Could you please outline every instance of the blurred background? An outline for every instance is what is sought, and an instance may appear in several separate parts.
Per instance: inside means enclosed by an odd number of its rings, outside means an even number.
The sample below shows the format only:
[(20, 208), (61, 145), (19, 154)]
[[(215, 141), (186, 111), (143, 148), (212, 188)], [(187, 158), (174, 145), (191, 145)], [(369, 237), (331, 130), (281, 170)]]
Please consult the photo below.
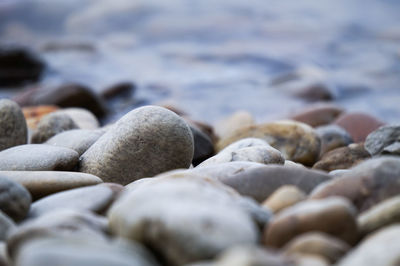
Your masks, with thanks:
[[(13, 98), (22, 105), (53, 104), (62, 93), (80, 93), (77, 101), (83, 101), (104, 123), (115, 119), (135, 107), (147, 104), (168, 104), (181, 109), (196, 119), (213, 123), (239, 110), (246, 110), (259, 122), (288, 117), (294, 112), (317, 102), (331, 102), (347, 110), (366, 112), (388, 123), (400, 121), (400, 0), (347, 0), (325, 1), (315, 0), (293, 1), (239, 0), (60, 0), (0, 0), (0, 97)], [(57, 92), (47, 96), (48, 91)]]

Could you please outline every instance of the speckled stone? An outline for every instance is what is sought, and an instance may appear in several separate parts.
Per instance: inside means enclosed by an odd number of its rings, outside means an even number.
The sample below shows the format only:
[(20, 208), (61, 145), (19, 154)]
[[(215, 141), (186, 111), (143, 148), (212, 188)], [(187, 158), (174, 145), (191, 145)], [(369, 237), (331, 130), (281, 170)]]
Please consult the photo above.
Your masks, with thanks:
[(386, 125), (388, 126), (383, 126), (369, 134), (365, 142), (365, 147), (368, 152), (372, 155), (376, 155), (381, 154), (384, 150), (384, 149), (393, 144), (397, 142), (400, 142), (400, 125)]
[(14, 147), (0, 152), (0, 170), (5, 171), (14, 170), (29, 171), (63, 170), (62, 171), (72, 170), (78, 165), (79, 156), (77, 152), (67, 148), (41, 144), (27, 144)]
[(31, 203), (31, 196), (25, 188), (19, 184), (5, 177), (0, 176), (0, 210), (16, 221), (23, 219), (27, 214), (29, 210)]
[(14, 146), (25, 144), (27, 143), (27, 134), (28, 136), (27, 125), (24, 116), (19, 106), (14, 102), (10, 100), (4, 99), (0, 99), (0, 151)]
[(84, 173), (63, 171), (0, 171), (0, 176), (3, 176), (20, 184), (26, 188), (30, 193), (34, 200), (54, 193), (62, 191), (81, 187), (86, 186), (95, 185), (103, 182), (102, 180), (96, 176)]
[(122, 184), (127, 184), (137, 179), (145, 177), (150, 177), (169, 170), (180, 168), (188, 168), (192, 161), (194, 149), (193, 140), (193, 136), (189, 127), (184, 120), (174, 113), (162, 107), (150, 106), (135, 109), (127, 114), (118, 121), (83, 154), (80, 159), (80, 171), (93, 174), (98, 176), (107, 182), (114, 182)]
[(238, 140), (245, 138), (260, 138), (266, 141), (273, 147), (279, 150), (284, 156), (287, 159), (307, 165), (312, 165), (318, 159), (320, 151), (320, 140), (314, 129), (307, 125), (302, 123), (288, 120), (289, 121), (280, 121), (257, 125), (240, 128), (229, 136), (220, 140), (217, 144), (217, 150), (221, 150), (230, 144)]
[(78, 125), (74, 122), (70, 116), (66, 114), (61, 111), (57, 111), (49, 114), (43, 117), (38, 123), (36, 128), (31, 137), (31, 142), (37, 144), (45, 142), (52, 137), (64, 131), (78, 128)]

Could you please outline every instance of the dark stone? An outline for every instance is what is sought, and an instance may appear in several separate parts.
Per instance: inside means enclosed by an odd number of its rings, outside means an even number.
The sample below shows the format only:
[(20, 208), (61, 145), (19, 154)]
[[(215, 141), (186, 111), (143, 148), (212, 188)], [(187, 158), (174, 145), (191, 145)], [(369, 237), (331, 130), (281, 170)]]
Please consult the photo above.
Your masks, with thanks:
[(196, 127), (194, 126), (190, 126), (190, 128), (192, 132), (194, 140), (194, 153), (192, 163), (195, 166), (199, 164), (210, 157), (215, 153), (213, 144), (210, 138), (204, 133)]
[(31, 203), (31, 195), (23, 186), (16, 182), (2, 176), (0, 178), (0, 210), (2, 211), (16, 221), (23, 219), (27, 214), (29, 210)]
[(106, 99), (111, 99), (116, 97), (120, 97), (131, 96), (135, 92), (136, 88), (135, 84), (131, 82), (121, 82), (108, 87), (101, 92), (101, 96)]

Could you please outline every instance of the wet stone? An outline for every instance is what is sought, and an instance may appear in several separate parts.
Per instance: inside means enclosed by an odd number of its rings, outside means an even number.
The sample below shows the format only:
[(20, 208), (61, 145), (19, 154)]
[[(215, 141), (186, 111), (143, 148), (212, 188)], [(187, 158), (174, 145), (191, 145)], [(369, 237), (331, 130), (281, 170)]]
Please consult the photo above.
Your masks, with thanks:
[(27, 125), (23, 114), (19, 106), (14, 102), (10, 100), (4, 99), (0, 99), (0, 151), (15, 146), (19, 145), (26, 144), (28, 136)]
[(16, 221), (22, 220), (27, 214), (31, 205), (31, 196), (29, 192), (25, 188), (19, 184), (5, 177), (0, 176), (0, 210), (10, 217)]
[(77, 166), (79, 157), (78, 153), (75, 151), (67, 148), (41, 144), (28, 144), (14, 147), (0, 152), (0, 170), (5, 171), (11, 170), (14, 171), (18, 170), (25, 171), (41, 171), (60, 170), (65, 171), (72, 170)]

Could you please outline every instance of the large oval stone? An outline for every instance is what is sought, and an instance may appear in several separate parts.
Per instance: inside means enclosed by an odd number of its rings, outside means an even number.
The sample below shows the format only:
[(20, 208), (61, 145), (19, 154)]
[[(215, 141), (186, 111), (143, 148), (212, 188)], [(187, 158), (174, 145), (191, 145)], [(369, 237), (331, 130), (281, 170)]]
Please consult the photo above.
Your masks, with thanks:
[(27, 125), (23, 114), (19, 106), (14, 102), (10, 100), (6, 99), (0, 99), (0, 151), (14, 146), (25, 144), (27, 143)]
[(228, 145), (238, 140), (251, 137), (254, 138), (260, 138), (264, 140), (272, 146), (282, 152), (286, 159), (301, 163), (307, 165), (311, 165), (318, 159), (320, 151), (320, 140), (313, 128), (303, 123), (292, 121), (279, 121), (263, 124), (250, 126), (239, 129), (230, 135), (230, 136), (220, 140), (217, 144), (217, 150), (221, 150)]
[(0, 152), (0, 170), (9, 171), (14, 171), (18, 170), (25, 171), (35, 171), (58, 170), (66, 171), (74, 169), (78, 164), (79, 156), (77, 152), (68, 148), (39, 144), (27, 144), (14, 147)]
[(166, 171), (178, 168), (188, 168), (191, 163), (194, 151), (193, 138), (190, 128), (183, 119), (171, 111), (161, 107), (151, 106), (147, 106), (133, 110), (120, 119), (81, 156), (80, 167), (80, 171), (96, 175), (108, 182), (114, 182), (123, 184), (127, 184), (137, 179), (153, 176)]

